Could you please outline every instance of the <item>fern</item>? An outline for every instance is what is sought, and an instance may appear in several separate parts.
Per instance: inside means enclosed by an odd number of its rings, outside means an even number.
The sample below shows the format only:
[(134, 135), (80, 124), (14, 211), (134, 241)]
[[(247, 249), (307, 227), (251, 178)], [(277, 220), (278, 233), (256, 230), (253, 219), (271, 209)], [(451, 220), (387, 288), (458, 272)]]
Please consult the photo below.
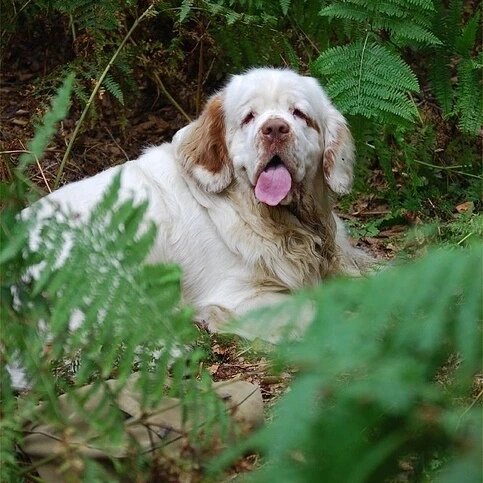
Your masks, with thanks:
[(476, 135), (480, 130), (483, 120), (483, 95), (479, 81), (481, 77), (480, 69), (476, 69), (473, 63), (470, 59), (463, 59), (457, 67), (458, 79), (458, 86), (456, 90), (457, 97), (455, 105), (455, 109), (459, 116), (459, 126), (462, 131)]
[[(228, 433), (228, 421), (226, 411), (220, 399), (213, 394), (210, 377), (197, 366), (202, 352), (192, 349), (197, 332), (191, 321), (191, 310), (180, 306), (180, 271), (178, 267), (166, 265), (152, 266), (144, 263), (156, 235), (156, 227), (143, 221), (147, 206), (119, 199), (120, 173), (87, 220), (80, 220), (53, 207), (51, 217), (38, 218), (38, 205), (33, 206), (21, 218), (13, 217), (11, 209), (2, 211), (0, 223), (2, 242), (0, 254), (2, 334), (2, 362), (0, 370), (0, 383), (2, 387), (2, 408), (0, 462), (2, 473), (10, 481), (17, 481), (22, 474), (29, 476), (29, 468), (22, 468), (15, 456), (15, 448), (21, 445), (27, 421), (51, 425), (70, 437), (64, 442), (65, 452), (60, 463), (68, 467), (83, 458), (82, 448), (93, 443), (113, 459), (121, 447), (139, 463), (143, 458), (139, 448), (124, 432), (125, 416), (116, 399), (135, 367), (138, 372), (137, 384), (142, 412), (156, 405), (168, 394), (180, 398), (184, 415), (191, 421), (205, 421), (205, 427), (194, 426), (184, 437), (193, 450), (200, 452), (216, 436), (222, 442)], [(73, 80), (71, 76), (59, 91), (53, 103), (53, 111), (45, 115), (44, 126), (35, 137), (37, 145), (45, 146), (53, 123), (62, 117), (68, 104), (68, 89)], [(5, 364), (22, 365), (33, 387), (18, 405)], [(65, 399), (85, 421), (85, 425), (76, 429), (62, 410), (58, 392), (66, 392)], [(86, 482), (95, 477), (103, 479), (104, 474), (94, 462), (87, 459), (84, 463)], [(100, 392), (104, 395), (93, 410), (85, 407), (86, 401)], [(104, 380), (115, 375), (120, 383), (115, 391)], [(94, 383), (80, 394), (74, 390), (87, 383)], [(13, 184), (22, 184), (26, 181), (20, 175)], [(123, 466), (116, 462), (117, 471), (123, 475)], [(80, 319), (82, 323), (78, 328), (71, 325)], [(173, 372), (168, 381), (169, 366)], [(34, 409), (41, 400), (41, 407)]]
[(436, 50), (430, 61), (429, 77), (430, 79), (434, 95), (442, 109), (444, 115), (447, 116), (453, 112), (454, 92), (451, 80), (451, 67), (450, 69), (451, 56), (450, 52), (445, 48), (441, 48)]
[[(481, 93), (479, 66), (475, 61), (472, 52), (477, 42), (478, 28), (480, 24), (480, 11), (476, 12), (466, 23), (462, 28), (460, 25), (463, 12), (463, 6), (460, 0), (450, 2), (448, 7), (441, 0), (438, 5), (438, 10), (433, 23), (433, 28), (444, 44), (440, 47), (436, 47), (431, 54), (429, 76), (434, 94), (442, 109), (445, 116), (458, 116), (460, 129), (464, 132), (471, 134), (477, 134), (483, 121), (482, 106), (483, 99)], [(455, 89), (452, 80), (456, 73), (457, 84)], [(454, 69), (455, 59), (458, 66)]]
[(380, 0), (376, 1), (360, 0), (340, 0), (322, 9), (319, 14), (323, 16), (349, 20), (365, 24), (374, 30), (386, 30), (390, 32), (395, 40), (404, 43), (413, 41), (430, 45), (440, 43), (439, 39), (430, 31), (431, 15), (434, 9), (432, 0), (414, 0), (409, 2), (405, 0)]
[(120, 86), (113, 78), (111, 74), (107, 74), (105, 78), (104, 77), (103, 85), (108, 91), (120, 104), (124, 105), (124, 97)]
[[(314, 309), (312, 324), (300, 343), (291, 341), (275, 351), (284, 363), (299, 368), (291, 389), (277, 405), (273, 422), (237, 450), (255, 446), (263, 451), (268, 460), (250, 481), (317, 482), (321, 477), (328, 482), (351, 481), (388, 481), (399, 472), (398, 462), (407, 457), (417, 456), (422, 462), (429, 461), (438, 454), (447, 454), (448, 470), (457, 471), (450, 481), (478, 481), (481, 440), (481, 411), (467, 410), (454, 405), (456, 400), (468, 394), (474, 374), (481, 369), (482, 271), (482, 253), (478, 246), (468, 251), (438, 251), (411, 265), (390, 269), (367, 280), (339, 280), (302, 294), (273, 310), (261, 310), (246, 319), (241, 326), (248, 331), (261, 323), (277, 324), (277, 317), (293, 314), (292, 320), (295, 325), (309, 303)], [(460, 364), (445, 386), (435, 381), (435, 376), (451, 354), (458, 352)], [(460, 437), (465, 439), (465, 447), (454, 446)], [(420, 480), (422, 475), (415, 473), (415, 480)], [(227, 461), (234, 456), (228, 451)]]
[[(191, 349), (197, 332), (191, 321), (191, 311), (180, 307), (180, 270), (174, 266), (148, 266), (143, 263), (152, 245), (156, 232), (155, 227), (142, 225), (147, 206), (119, 200), (120, 174), (102, 200), (85, 222), (72, 223), (72, 216), (56, 211), (52, 218), (42, 220), (39, 235), (39, 244), (31, 249), (28, 240), (33, 223), (39, 223), (35, 209), (30, 210), (30, 216), (10, 229), (9, 237), (0, 255), (2, 267), (2, 314), (5, 336), (2, 340), (5, 362), (24, 366), (32, 386), (26, 401), (45, 401), (42, 411), (34, 414), (36, 421), (62, 428), (67, 424), (55, 395), (56, 391), (66, 392), (68, 400), (88, 422), (88, 427), (73, 435), (87, 445), (92, 444), (114, 457), (121, 444), (135, 456), (138, 450), (127, 441), (124, 432), (124, 416), (115, 399), (135, 367), (138, 372), (137, 386), (141, 395), (141, 407), (146, 410), (158, 404), (166, 394), (166, 386), (171, 386), (170, 393), (181, 398), (185, 413), (194, 421), (206, 421), (209, 427), (214, 427), (210, 417), (222, 422), (227, 420), (219, 399), (213, 396), (209, 377), (199, 370), (197, 363), (201, 354)], [(16, 412), (5, 426), (10, 452), (13, 444), (22, 444), (22, 423), (33, 416), (31, 411), (23, 415)], [(192, 447), (203, 447), (211, 433), (194, 426), (191, 436)], [(80, 357), (74, 375), (62, 370), (54, 377), (51, 372), (51, 364), (59, 368), (74, 357)], [(95, 396), (102, 387), (105, 395), (94, 410), (82, 409), (86, 399)], [(47, 355), (45, 349), (45, 336), (39, 328), (40, 320), (46, 321), (51, 349)], [(120, 382), (114, 394), (104, 381), (114, 374)], [(78, 394), (73, 389), (93, 382), (86, 393)], [(168, 366), (177, 367), (168, 383)], [(70, 325), (80, 316), (83, 323), (77, 328)], [(4, 374), (5, 394), (9, 393), (10, 383)], [(80, 448), (74, 445), (71, 449), (71, 459)], [(194, 375), (203, 375), (199, 383)], [(36, 275), (33, 280), (29, 275), (33, 271)]]
[(288, 11), (290, 7), (291, 3), (292, 0), (279, 0), (280, 2), (280, 6), (284, 15), (287, 15)]
[(66, 117), (70, 102), (70, 96), (74, 79), (74, 75), (70, 74), (65, 80), (62, 86), (59, 90), (52, 103), (52, 109), (47, 112), (43, 119), (43, 124), (37, 128), (34, 138), (28, 144), (29, 153), (23, 154), (20, 159), (22, 164), (21, 169), (27, 164), (35, 161), (41, 158), (50, 141), (56, 132), (58, 122)]
[(419, 87), (416, 77), (408, 66), (402, 59), (385, 47), (372, 42), (358, 42), (344, 46), (331, 48), (322, 53), (313, 66), (314, 74), (327, 78), (327, 89), (337, 105), (345, 114), (359, 114), (369, 118), (396, 120), (400, 119), (413, 120), (417, 113), (416, 108), (407, 95), (407, 91), (418, 91)]

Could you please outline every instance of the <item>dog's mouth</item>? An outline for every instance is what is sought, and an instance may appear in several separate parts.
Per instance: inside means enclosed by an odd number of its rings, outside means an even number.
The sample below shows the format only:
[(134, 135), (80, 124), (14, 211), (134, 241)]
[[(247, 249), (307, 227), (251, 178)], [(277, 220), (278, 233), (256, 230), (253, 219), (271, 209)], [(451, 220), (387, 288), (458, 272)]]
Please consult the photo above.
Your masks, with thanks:
[(279, 155), (275, 155), (270, 160), (262, 171), (259, 173), (255, 187), (255, 195), (258, 200), (270, 206), (275, 206), (281, 203), (290, 192), (292, 185), (292, 175), (283, 162)]

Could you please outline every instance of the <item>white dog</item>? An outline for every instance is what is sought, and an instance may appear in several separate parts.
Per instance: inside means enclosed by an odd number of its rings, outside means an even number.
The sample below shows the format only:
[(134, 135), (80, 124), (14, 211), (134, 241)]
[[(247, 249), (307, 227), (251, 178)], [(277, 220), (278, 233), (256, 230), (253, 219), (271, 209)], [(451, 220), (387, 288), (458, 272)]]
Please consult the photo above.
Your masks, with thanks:
[(340, 273), (358, 274), (371, 263), (371, 258), (350, 246), (341, 222), (332, 212), (332, 193), (348, 193), (352, 183), (354, 152), (352, 140), (344, 118), (334, 107), (315, 79), (301, 76), (289, 70), (265, 68), (234, 76), (223, 89), (209, 99), (200, 117), (177, 133), (171, 143), (148, 149), (139, 159), (107, 170), (91, 178), (67, 185), (40, 201), (42, 218), (60, 209), (85, 220), (117, 173), (121, 170), (121, 198), (133, 198), (137, 201), (149, 200), (146, 218), (155, 222), (159, 232), (147, 262), (176, 262), (183, 268), (183, 292), (185, 300), (197, 309), (199, 318), (214, 332), (232, 316), (238, 316), (255, 307), (276, 302), (288, 292), (318, 282), (330, 275)]

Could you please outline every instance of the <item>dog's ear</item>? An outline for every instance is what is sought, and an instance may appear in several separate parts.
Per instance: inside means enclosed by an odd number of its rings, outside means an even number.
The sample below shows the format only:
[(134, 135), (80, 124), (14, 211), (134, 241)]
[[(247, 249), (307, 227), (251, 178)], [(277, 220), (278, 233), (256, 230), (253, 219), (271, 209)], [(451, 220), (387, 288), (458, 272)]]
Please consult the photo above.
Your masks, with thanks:
[(228, 154), (225, 138), (225, 124), (222, 94), (217, 94), (209, 99), (199, 118), (184, 128), (175, 135), (174, 142), (176, 146), (177, 157), (186, 173), (197, 182), (200, 187), (209, 192), (218, 193), (225, 189), (231, 182), (233, 177), (233, 166)]
[(344, 117), (332, 106), (328, 111), (325, 121), (324, 134), (323, 167), (325, 178), (329, 187), (335, 192), (341, 194), (348, 193), (352, 187), (353, 177), (354, 153), (354, 146), (352, 137), (347, 125)]

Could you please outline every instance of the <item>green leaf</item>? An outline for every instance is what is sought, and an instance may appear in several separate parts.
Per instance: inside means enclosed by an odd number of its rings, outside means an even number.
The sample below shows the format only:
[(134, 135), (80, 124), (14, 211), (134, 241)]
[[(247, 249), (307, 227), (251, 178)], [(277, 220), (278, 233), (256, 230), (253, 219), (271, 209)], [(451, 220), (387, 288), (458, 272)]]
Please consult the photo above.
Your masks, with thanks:
[(37, 159), (41, 159), (50, 141), (56, 132), (56, 127), (57, 123), (64, 119), (67, 115), (70, 103), (70, 96), (74, 79), (74, 74), (70, 73), (64, 81), (62, 86), (57, 92), (52, 101), (51, 109), (45, 113), (41, 123), (36, 129), (34, 138), (27, 145), (29, 153), (24, 153), (20, 158), (20, 164), (19, 168), (22, 169), (28, 164), (35, 162)]
[(326, 86), (329, 94), (344, 114), (360, 114), (368, 118), (373, 118), (383, 121), (392, 117), (413, 121), (417, 114), (416, 108), (408, 95), (408, 91), (419, 91), (419, 85), (415, 75), (407, 64), (397, 55), (384, 46), (368, 41), (354, 43), (343, 46), (331, 48), (322, 53), (312, 66), (314, 73), (319, 76), (327, 79)]

